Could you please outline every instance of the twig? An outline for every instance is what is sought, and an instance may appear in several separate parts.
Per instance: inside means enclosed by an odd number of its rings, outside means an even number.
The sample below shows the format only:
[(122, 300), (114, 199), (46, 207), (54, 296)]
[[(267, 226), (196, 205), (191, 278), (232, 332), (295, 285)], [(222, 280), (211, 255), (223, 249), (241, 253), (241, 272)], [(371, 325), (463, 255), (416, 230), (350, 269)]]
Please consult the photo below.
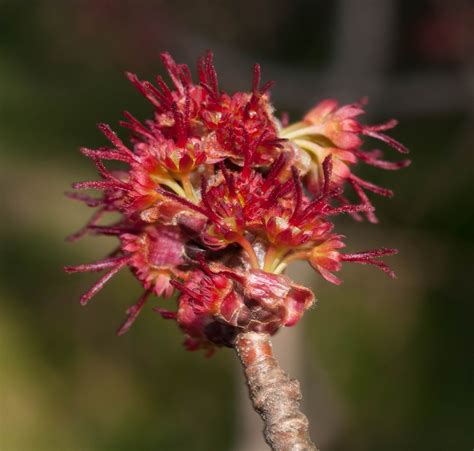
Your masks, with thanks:
[(264, 436), (273, 451), (318, 451), (310, 438), (308, 428), (309, 424), (307, 418), (299, 409), (299, 402), (302, 398), (298, 381), (290, 378), (280, 367), (276, 359), (273, 355), (270, 335), (265, 333), (247, 332), (238, 335), (234, 345), (243, 367), (249, 390), (249, 394), (255, 410), (259, 413), (265, 423)]

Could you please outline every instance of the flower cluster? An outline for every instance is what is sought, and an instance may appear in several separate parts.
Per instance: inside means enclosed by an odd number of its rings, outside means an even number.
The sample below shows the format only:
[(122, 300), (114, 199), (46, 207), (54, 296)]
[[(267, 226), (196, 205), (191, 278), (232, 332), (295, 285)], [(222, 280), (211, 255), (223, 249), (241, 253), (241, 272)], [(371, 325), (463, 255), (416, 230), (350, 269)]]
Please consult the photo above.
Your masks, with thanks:
[[(355, 119), (363, 113), (362, 102), (341, 107), (333, 100), (325, 100), (312, 109), (300, 122), (290, 125), (274, 116), (269, 94), (272, 83), (261, 84), (260, 65), (254, 65), (251, 91), (230, 95), (220, 90), (211, 52), (198, 61), (199, 83), (193, 83), (188, 66), (176, 63), (167, 52), (161, 55), (172, 84), (157, 76), (155, 85), (128, 72), (127, 77), (154, 108), (154, 116), (142, 123), (126, 111), (120, 124), (131, 131), (130, 144), (124, 143), (108, 125), (100, 124), (99, 128), (110, 142), (109, 146), (96, 149), (82, 148), (82, 153), (94, 161), (101, 179), (73, 184), (76, 190), (102, 190), (102, 197), (94, 197), (75, 191), (68, 195), (96, 209), (88, 224), (69, 238), (76, 239), (86, 234), (115, 235), (119, 241), (118, 248), (107, 258), (95, 263), (66, 267), (66, 272), (107, 271), (82, 297), (80, 303), (85, 304), (121, 269), (128, 266), (144, 287), (144, 294), (127, 312), (127, 318), (118, 331), (120, 335), (128, 330), (151, 295), (170, 297), (177, 290), (177, 310), (154, 307), (163, 317), (176, 320), (185, 335), (188, 349), (212, 349), (217, 345), (231, 346), (237, 333), (247, 331), (275, 333), (281, 326), (293, 326), (314, 302), (314, 296), (308, 288), (296, 284), (282, 273), (293, 260), (306, 260), (325, 279), (337, 285), (342, 282), (334, 273), (340, 271), (343, 261), (375, 265), (392, 277), (393, 273), (379, 258), (394, 253), (394, 249), (381, 249), (352, 254), (342, 252), (344, 237), (334, 232), (331, 217), (345, 212), (359, 220), (365, 214), (370, 222), (377, 222), (366, 191), (388, 196), (392, 193), (354, 175), (353, 169), (359, 161), (385, 169), (398, 169), (409, 165), (408, 159), (395, 163), (384, 161), (380, 150), (362, 151), (362, 137), (377, 138), (404, 154), (407, 148), (382, 132), (396, 125), (393, 120), (381, 125), (364, 126)], [(360, 201), (352, 205), (343, 192), (347, 186), (351, 186)], [(112, 224), (103, 225), (102, 217), (109, 212), (120, 214), (120, 219)], [(124, 168), (112, 170), (104, 165), (107, 160), (117, 160)]]

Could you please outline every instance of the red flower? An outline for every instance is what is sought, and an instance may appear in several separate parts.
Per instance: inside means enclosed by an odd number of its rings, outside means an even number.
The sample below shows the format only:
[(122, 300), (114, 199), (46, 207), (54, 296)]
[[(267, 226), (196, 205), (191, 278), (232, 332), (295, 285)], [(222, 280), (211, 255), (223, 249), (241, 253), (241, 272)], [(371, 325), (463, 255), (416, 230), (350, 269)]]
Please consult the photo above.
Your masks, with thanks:
[(174, 314), (166, 310), (158, 310), (161, 314), (176, 320), (189, 339), (187, 343), (192, 343), (195, 348), (209, 348), (210, 344), (231, 346), (235, 335), (241, 330), (274, 333), (282, 326), (293, 326), (314, 302), (314, 296), (310, 290), (294, 283), (286, 276), (273, 274), (258, 270), (252, 270), (247, 273), (226, 267), (220, 264), (213, 264), (211, 268), (201, 261), (201, 268), (190, 273), (184, 283), (173, 281), (173, 283), (182, 293), (178, 301), (178, 312)]
[(342, 267), (342, 262), (354, 262), (364, 264), (370, 264), (376, 266), (394, 279), (395, 273), (385, 264), (377, 259), (383, 256), (393, 255), (399, 252), (395, 249), (377, 249), (359, 253), (349, 254), (343, 254), (338, 250), (346, 246), (342, 240), (344, 237), (340, 235), (334, 235), (312, 249), (308, 253), (308, 259), (311, 265), (328, 281), (334, 284), (338, 285), (343, 282), (332, 273), (340, 271)]
[[(372, 222), (376, 221), (366, 190), (389, 196), (390, 191), (360, 179), (354, 173), (359, 161), (385, 169), (396, 169), (409, 165), (407, 160), (396, 163), (383, 161), (381, 151), (361, 151), (362, 136), (378, 138), (404, 154), (406, 148), (382, 132), (395, 126), (395, 121), (375, 126), (363, 126), (357, 119), (363, 112), (361, 103), (340, 107), (336, 101), (325, 100), (309, 112), (302, 121), (282, 129), (270, 103), (269, 82), (261, 86), (260, 67), (255, 64), (251, 91), (228, 94), (220, 90), (211, 52), (198, 61), (199, 83), (193, 83), (188, 66), (176, 63), (166, 52), (161, 57), (171, 79), (170, 85), (158, 76), (154, 85), (128, 72), (127, 77), (152, 104), (154, 111), (152, 118), (141, 123), (127, 111), (121, 124), (132, 133), (126, 145), (107, 124), (98, 125), (111, 144), (97, 149), (82, 148), (82, 153), (93, 160), (101, 179), (76, 183), (73, 188), (99, 190), (103, 195), (96, 197), (76, 192), (67, 195), (97, 209), (85, 226), (69, 238), (76, 239), (86, 234), (117, 236), (120, 244), (110, 256), (96, 263), (66, 267), (66, 272), (107, 271), (80, 299), (84, 305), (122, 268), (129, 267), (144, 288), (144, 295), (127, 310), (127, 317), (118, 331), (119, 336), (127, 331), (152, 296), (170, 297), (176, 287), (179, 292), (176, 311), (154, 307), (163, 317), (176, 320), (186, 337), (185, 344), (188, 349), (204, 349), (209, 353), (217, 346), (231, 346), (237, 333), (247, 331), (274, 333), (282, 327), (295, 325), (314, 301), (311, 290), (294, 283), (282, 273), (291, 261), (305, 259), (327, 280), (338, 285), (342, 281), (333, 274), (340, 270), (344, 261), (375, 265), (393, 277), (393, 272), (378, 258), (395, 253), (391, 248), (344, 255), (342, 236), (333, 233), (333, 217), (344, 212), (356, 216), (364, 212)], [(352, 185), (360, 200), (360, 204), (351, 205), (343, 194), (346, 184)], [(111, 170), (104, 164), (114, 159), (122, 168)], [(106, 213), (115, 213), (115, 222), (103, 224)]]
[(128, 233), (120, 236), (122, 243), (122, 250), (130, 255), (129, 265), (135, 273), (137, 277), (143, 284), (145, 288), (159, 296), (170, 297), (173, 291), (173, 288), (169, 281), (174, 277), (179, 276), (182, 272), (180, 267), (185, 264), (184, 253), (185, 255), (185, 237), (181, 231), (177, 226), (148, 226), (138, 235)]
[[(287, 127), (280, 132), (280, 137), (288, 139), (301, 148), (313, 155), (314, 159), (313, 166), (309, 169), (308, 187), (314, 193), (318, 193), (321, 188), (321, 181), (322, 171), (321, 164), (328, 156), (332, 156), (333, 164), (333, 183), (339, 187), (347, 181), (353, 188), (361, 201), (367, 208), (367, 217), (370, 222), (378, 222), (371, 204), (364, 190), (371, 191), (383, 196), (390, 197), (394, 194), (391, 190), (383, 188), (361, 179), (352, 173), (351, 166), (357, 164), (359, 160), (373, 166), (388, 170), (394, 170), (406, 167), (410, 164), (410, 160), (402, 160), (398, 162), (391, 162), (380, 159), (383, 155), (381, 151), (363, 151), (361, 147), (363, 143), (362, 136), (367, 136), (379, 139), (401, 153), (408, 153), (408, 149), (397, 141), (382, 132), (394, 128), (397, 124), (397, 120), (390, 120), (383, 124), (369, 126), (361, 124), (356, 118), (364, 113), (364, 101), (339, 107), (337, 100), (328, 99), (321, 102), (306, 114), (303, 120)], [(341, 195), (339, 201), (344, 205), (348, 204), (345, 197)]]

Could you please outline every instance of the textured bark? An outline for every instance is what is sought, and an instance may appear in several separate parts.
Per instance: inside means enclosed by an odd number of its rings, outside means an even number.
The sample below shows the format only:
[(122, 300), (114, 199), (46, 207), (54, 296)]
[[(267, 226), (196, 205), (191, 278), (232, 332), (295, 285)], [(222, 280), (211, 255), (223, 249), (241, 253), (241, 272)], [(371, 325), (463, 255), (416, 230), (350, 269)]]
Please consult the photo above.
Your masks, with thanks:
[(255, 410), (259, 413), (265, 424), (264, 433), (266, 441), (274, 451), (300, 451), (307, 450), (318, 451), (310, 438), (308, 428), (309, 424), (307, 418), (299, 409), (299, 402), (302, 398), (298, 381), (290, 379), (288, 375), (281, 369), (272, 351), (272, 346), (269, 335), (265, 333), (248, 332), (237, 335), (235, 342), (235, 348), (243, 367), (249, 390), (249, 394)]

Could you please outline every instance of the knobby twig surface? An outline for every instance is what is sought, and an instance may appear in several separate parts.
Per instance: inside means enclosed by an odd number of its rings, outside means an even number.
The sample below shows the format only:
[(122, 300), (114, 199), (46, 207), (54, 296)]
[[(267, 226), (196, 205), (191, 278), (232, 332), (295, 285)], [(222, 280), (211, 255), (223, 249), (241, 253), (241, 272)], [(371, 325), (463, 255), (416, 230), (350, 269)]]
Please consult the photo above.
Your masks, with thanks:
[(243, 367), (249, 391), (250, 398), (256, 411), (260, 414), (265, 424), (264, 434), (266, 441), (274, 451), (318, 451), (311, 439), (308, 430), (309, 424), (308, 419), (299, 409), (299, 403), (302, 397), (299, 382), (290, 378), (280, 366), (273, 355), (270, 335), (265, 333), (246, 332), (238, 335), (235, 341), (235, 348)]

